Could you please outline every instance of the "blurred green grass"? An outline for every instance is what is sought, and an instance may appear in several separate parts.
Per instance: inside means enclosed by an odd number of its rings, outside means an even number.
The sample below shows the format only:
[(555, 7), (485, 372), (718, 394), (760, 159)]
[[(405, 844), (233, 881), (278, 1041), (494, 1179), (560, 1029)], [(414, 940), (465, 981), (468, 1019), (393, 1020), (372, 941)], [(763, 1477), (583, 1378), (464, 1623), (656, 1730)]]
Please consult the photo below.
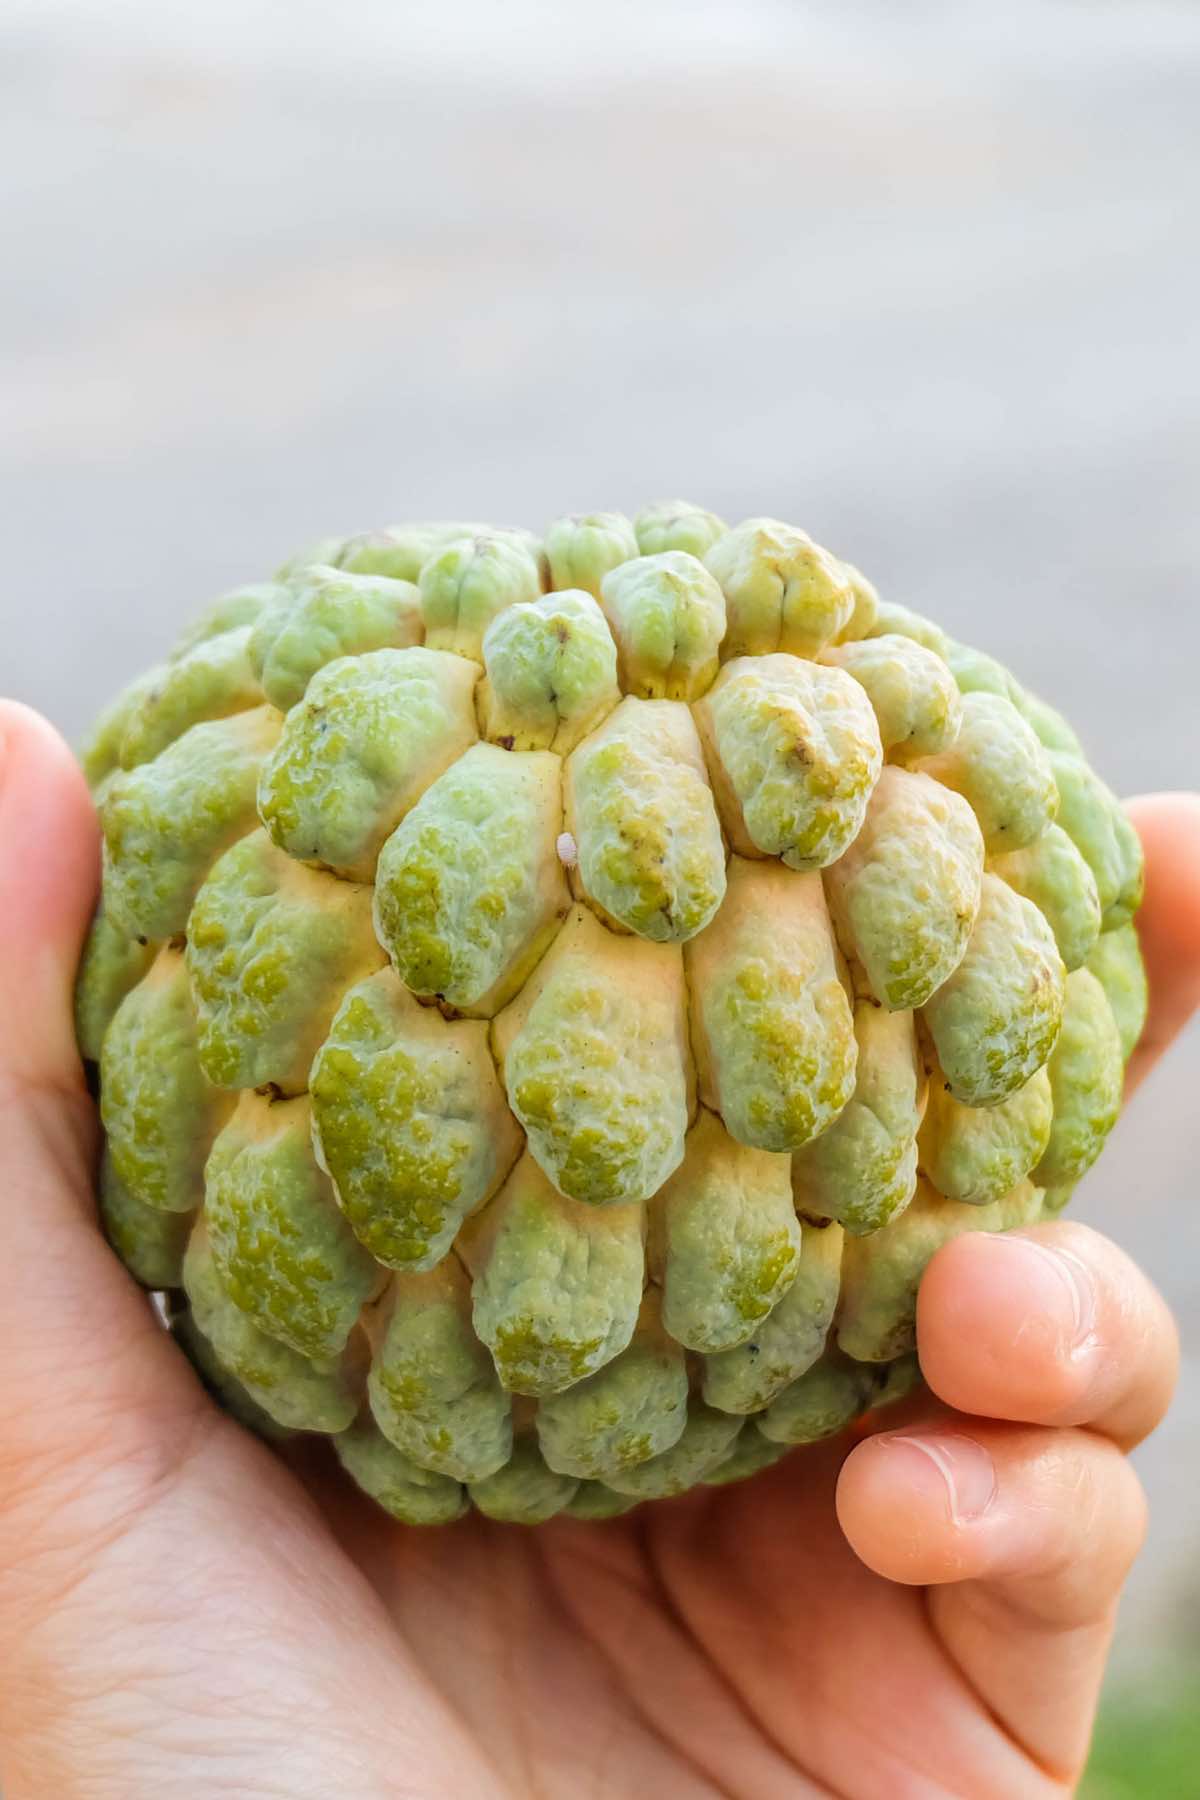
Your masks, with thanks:
[(1195, 1800), (1200, 1794), (1200, 1667), (1200, 1662), (1174, 1674), (1165, 1673), (1154, 1685), (1148, 1681), (1110, 1691), (1102, 1705), (1087, 1773), (1079, 1791), (1079, 1800)]

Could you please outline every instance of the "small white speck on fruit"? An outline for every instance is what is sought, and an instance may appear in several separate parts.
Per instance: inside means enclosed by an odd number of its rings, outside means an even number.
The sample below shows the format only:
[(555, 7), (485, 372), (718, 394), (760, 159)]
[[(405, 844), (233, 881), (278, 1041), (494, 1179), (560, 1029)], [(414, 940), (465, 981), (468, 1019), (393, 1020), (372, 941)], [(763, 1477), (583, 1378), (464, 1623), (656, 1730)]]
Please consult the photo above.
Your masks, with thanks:
[(562, 832), (556, 840), (556, 854), (564, 867), (571, 868), (575, 867), (578, 861), (578, 848), (573, 835), (568, 832)]

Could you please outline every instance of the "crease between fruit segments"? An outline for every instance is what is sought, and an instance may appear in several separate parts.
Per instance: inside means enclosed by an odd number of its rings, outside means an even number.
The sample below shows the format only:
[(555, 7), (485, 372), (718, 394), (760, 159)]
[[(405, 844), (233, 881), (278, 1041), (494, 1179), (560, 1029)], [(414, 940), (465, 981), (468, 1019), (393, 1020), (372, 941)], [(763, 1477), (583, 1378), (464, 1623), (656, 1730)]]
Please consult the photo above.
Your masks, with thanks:
[(898, 604), (794, 526), (664, 501), (637, 515), (570, 515), (544, 532), (453, 523), (404, 526), (323, 543), (214, 603), (168, 655), (103, 714), (83, 757), (104, 826), (103, 896), (76, 983), (79, 1047), (97, 1065), (105, 1143), (99, 1204), (108, 1238), (142, 1285), (165, 1293), (177, 1339), (226, 1406), (262, 1434), (325, 1433), (352, 1479), (401, 1520), (444, 1523), (469, 1508), (531, 1524), (564, 1510), (596, 1520), (699, 1483), (743, 1479), (912, 1386), (916, 1284), (938, 1246), (965, 1229), (1005, 1229), (1058, 1211), (1104, 1145), (1147, 1002), (1135, 927), (1142, 870), (1136, 836), (1064, 721), (996, 662)]

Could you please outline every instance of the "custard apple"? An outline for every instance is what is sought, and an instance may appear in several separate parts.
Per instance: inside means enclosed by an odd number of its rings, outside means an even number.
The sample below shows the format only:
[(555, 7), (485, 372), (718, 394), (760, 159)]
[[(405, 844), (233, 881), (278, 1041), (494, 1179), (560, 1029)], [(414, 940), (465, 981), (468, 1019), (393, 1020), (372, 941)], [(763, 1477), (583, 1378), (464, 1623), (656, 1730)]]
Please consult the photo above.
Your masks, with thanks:
[(1025, 1224), (1057, 1211), (1105, 1143), (1147, 1004), (1134, 920), (1143, 882), (1138, 838), (1066, 723), (993, 660), (898, 604), (799, 529), (764, 517), (729, 527), (701, 507), (672, 503), (558, 519), (543, 534), (476, 524), (416, 524), (322, 543), (212, 605), (170, 654), (105, 712), (84, 755), (103, 826), (103, 896), (78, 976), (78, 1037), (95, 1073), (105, 1134), (99, 1205), (109, 1239), (224, 1404), (264, 1434), (326, 1433), (350, 1478), (403, 1522), (441, 1524), (474, 1507), (496, 1520), (603, 1519), (699, 1483), (738, 1481), (905, 1393), (916, 1379), (914, 1296), (928, 1258), (955, 1233)]

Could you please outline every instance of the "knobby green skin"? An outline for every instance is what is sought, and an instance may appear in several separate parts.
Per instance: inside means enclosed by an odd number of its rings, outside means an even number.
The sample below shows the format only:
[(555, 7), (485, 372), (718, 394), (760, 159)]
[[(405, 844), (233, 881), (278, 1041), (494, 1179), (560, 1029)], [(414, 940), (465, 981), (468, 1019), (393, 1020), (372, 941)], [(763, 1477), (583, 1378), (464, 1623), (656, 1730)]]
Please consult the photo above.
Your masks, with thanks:
[(740, 1481), (904, 1395), (914, 1380), (915, 1293), (929, 1259), (950, 1237), (1054, 1216), (1104, 1145), (1147, 1005), (1134, 919), (1143, 880), (1136, 836), (1064, 721), (994, 661), (877, 593), (865, 576), (790, 525), (761, 517), (736, 524), (674, 500), (638, 513), (568, 515), (545, 531), (431, 522), (321, 542), (264, 581), (219, 598), (160, 664), (108, 708), (83, 758), (104, 823), (104, 891), (76, 987), (79, 1046), (97, 1066), (106, 1143), (99, 1204), (108, 1238), (141, 1284), (165, 1293), (178, 1339), (227, 1408), (264, 1436), (327, 1435), (347, 1476), (400, 1521), (445, 1524), (472, 1507), (498, 1522), (609, 1518), (697, 1485)]

